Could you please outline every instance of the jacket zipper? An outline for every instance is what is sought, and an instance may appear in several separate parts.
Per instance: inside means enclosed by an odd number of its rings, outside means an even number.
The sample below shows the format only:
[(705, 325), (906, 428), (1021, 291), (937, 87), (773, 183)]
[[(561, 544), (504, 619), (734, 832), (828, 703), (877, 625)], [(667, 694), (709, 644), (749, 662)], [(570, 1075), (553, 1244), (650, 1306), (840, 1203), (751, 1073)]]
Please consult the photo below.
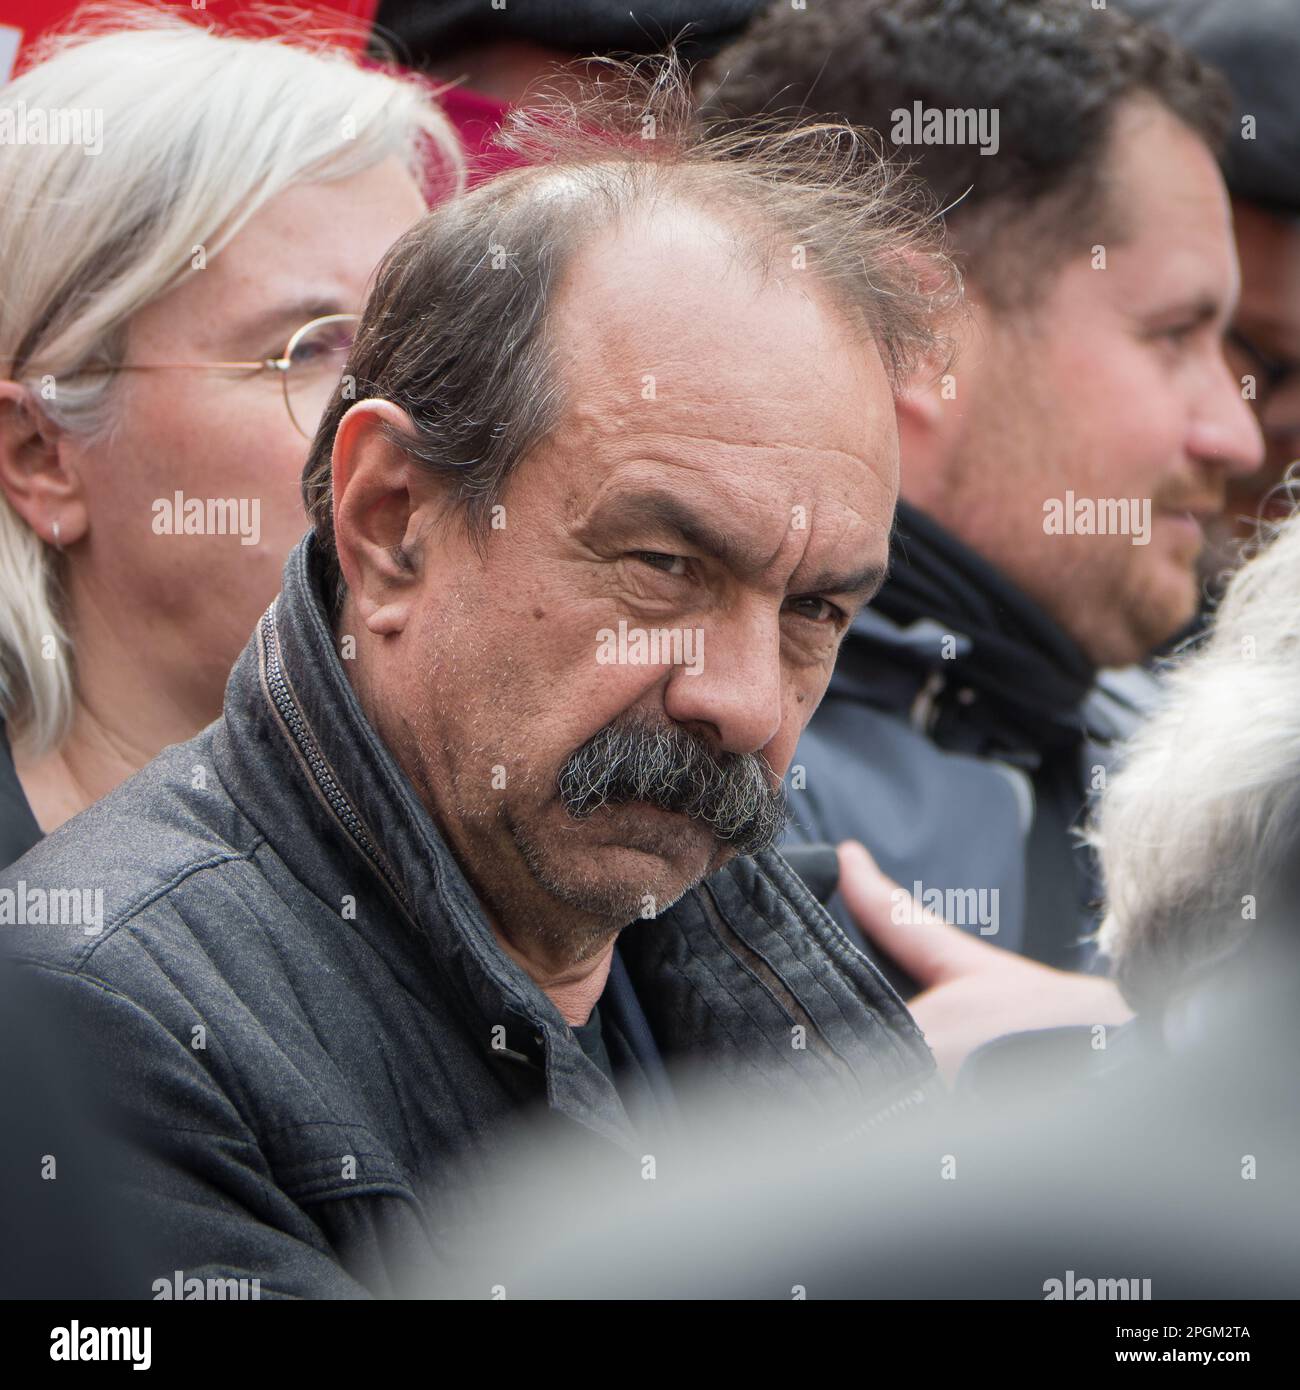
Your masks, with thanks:
[(310, 728), (296, 705), (282, 670), (273, 616), (275, 608), (273, 604), (263, 615), (259, 624), (268, 694), (309, 770), (319, 791), (336, 817), (408, 916), (415, 917), (406, 895), (389, 870), (371, 835), (341, 789)]

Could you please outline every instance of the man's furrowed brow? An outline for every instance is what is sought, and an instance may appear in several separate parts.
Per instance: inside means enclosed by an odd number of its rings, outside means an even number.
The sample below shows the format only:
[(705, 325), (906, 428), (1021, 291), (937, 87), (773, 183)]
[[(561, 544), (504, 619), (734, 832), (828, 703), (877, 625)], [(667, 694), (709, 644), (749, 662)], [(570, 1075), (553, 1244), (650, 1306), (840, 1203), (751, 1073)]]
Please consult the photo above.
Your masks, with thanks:
[(713, 520), (698, 512), (678, 496), (659, 490), (651, 489), (622, 493), (605, 500), (589, 518), (583, 529), (599, 530), (606, 533), (631, 534), (648, 531), (679, 538), (689, 546), (703, 554), (720, 561), (739, 573), (761, 571), (766, 559), (725, 533)]
[(883, 586), (887, 577), (889, 566), (887, 562), (883, 564), (869, 564), (851, 572), (825, 573), (815, 577), (809, 582), (800, 581), (791, 587), (810, 594), (839, 594), (858, 599), (863, 603), (869, 602)]
[[(699, 552), (721, 561), (738, 573), (761, 573), (769, 558), (751, 550), (719, 529), (713, 521), (692, 509), (684, 500), (673, 494), (653, 489), (624, 493), (611, 497), (590, 516), (586, 525), (610, 534), (648, 530), (677, 537)], [(886, 582), (888, 561), (882, 564), (871, 563), (851, 571), (824, 572), (809, 582), (799, 581), (791, 585), (792, 592), (838, 594), (868, 602)]]

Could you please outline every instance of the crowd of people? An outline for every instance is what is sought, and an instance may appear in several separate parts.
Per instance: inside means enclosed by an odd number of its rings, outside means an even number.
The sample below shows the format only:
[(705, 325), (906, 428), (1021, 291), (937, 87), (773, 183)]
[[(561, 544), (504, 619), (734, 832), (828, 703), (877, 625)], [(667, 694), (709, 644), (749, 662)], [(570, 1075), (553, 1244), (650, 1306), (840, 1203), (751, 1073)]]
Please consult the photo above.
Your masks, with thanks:
[[(76, 15), (28, 49), (0, 98), (0, 984), (13, 1005), (0, 1053), (42, 1058), (3, 1072), (5, 1201), (57, 1254), (102, 1220), (104, 1260), (2, 1275), (6, 1294), (154, 1296), (157, 1277), (255, 1281), (261, 1296), (709, 1294), (1040, 1297), (1075, 1250), (1155, 1284), (1155, 1296), (1295, 1294), (1300, 1272), (1289, 1245), (1300, 863), (1300, 521), (1287, 478), (1300, 453), (1300, 100), (1300, 23), (1281, 0), (832, 0), (680, 6), (477, 7), (407, 0), (379, 5), (368, 53), (336, 28), (233, 29), (214, 17), (141, 2)], [(756, 1245), (723, 1198), (743, 1158), (772, 1237)], [(934, 1193), (941, 1145), (979, 1172), (961, 1217)], [(94, 1102), (48, 1115), (51, 1074), (72, 1076)], [(1096, 1242), (1107, 1200), (1138, 1213), (1113, 1245)], [(57, 1131), (73, 1179), (52, 1191), (41, 1168)]]

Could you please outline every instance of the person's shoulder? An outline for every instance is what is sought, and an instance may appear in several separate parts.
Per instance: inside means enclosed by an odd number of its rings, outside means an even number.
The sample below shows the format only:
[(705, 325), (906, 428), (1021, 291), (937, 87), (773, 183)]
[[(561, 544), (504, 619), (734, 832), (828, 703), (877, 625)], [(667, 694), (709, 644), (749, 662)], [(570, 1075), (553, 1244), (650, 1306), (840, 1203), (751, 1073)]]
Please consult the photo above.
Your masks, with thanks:
[(813, 799), (832, 804), (845, 797), (864, 812), (887, 818), (897, 815), (902, 806), (930, 816), (953, 813), (1006, 816), (1015, 825), (1024, 821), (1024, 796), (1016, 770), (999, 761), (970, 752), (942, 747), (911, 721), (905, 710), (884, 710), (855, 702), (829, 701), (816, 712), (798, 743), (793, 764), (802, 768), (802, 779)]
[(218, 892), (223, 870), (243, 869), (262, 844), (262, 837), (227, 795), (215, 775), (204, 734), (186, 743), (168, 748), (131, 779), (51, 833), (0, 874), (0, 928), (8, 953), (17, 959), (73, 971), (82, 970), (93, 953), (103, 956), (104, 943), (128, 927), (141, 939), (160, 932), (186, 936), (172, 900), (200, 875), (206, 875), (206, 890)]

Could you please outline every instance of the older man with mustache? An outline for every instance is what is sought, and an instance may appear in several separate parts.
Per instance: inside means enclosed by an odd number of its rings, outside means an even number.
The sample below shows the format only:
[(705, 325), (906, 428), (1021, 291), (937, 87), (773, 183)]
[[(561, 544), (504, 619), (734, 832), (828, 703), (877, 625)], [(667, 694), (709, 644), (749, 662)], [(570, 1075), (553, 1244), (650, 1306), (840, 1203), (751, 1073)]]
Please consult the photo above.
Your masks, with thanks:
[[(770, 848), (784, 821), (781, 779), (854, 615), (883, 580), (898, 479), (892, 385), (928, 349), (950, 280), (908, 190), (845, 126), (703, 141), (671, 65), (650, 85), (617, 70), (594, 94), (515, 115), (513, 141), (530, 163), (435, 211), (396, 244), (381, 267), (339, 391), (326, 412), (303, 478), (312, 526), (230, 680), (223, 717), (33, 850), (0, 884), (32, 919), (62, 886), (103, 888), (103, 924), (19, 928), (20, 954), (88, 1039), (87, 1059), (139, 1138), (142, 1215), (171, 1241), (176, 1268), (257, 1276), (264, 1292), (346, 1296), (397, 1292), (439, 1252), (440, 1200), (522, 1114), (583, 1133), (637, 1185), (673, 1119), (672, 1069), (696, 1063), (750, 1108), (778, 1092), (857, 1124), (925, 1099), (935, 1064), (903, 1005)], [(702, 633), (702, 662), (601, 661), (601, 633), (619, 627)]]

